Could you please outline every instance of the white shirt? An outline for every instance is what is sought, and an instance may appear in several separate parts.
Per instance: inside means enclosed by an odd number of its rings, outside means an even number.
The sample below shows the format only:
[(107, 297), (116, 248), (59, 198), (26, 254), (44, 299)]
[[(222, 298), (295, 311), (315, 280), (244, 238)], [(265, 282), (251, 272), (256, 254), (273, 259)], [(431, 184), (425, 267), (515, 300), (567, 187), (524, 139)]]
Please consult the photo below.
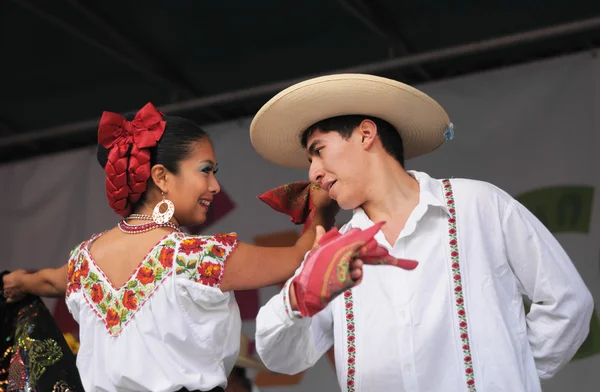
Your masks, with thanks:
[[(540, 380), (549, 378), (571, 359), (587, 336), (593, 308), (593, 299), (570, 259), (550, 232), (526, 209), (508, 194), (488, 183), (455, 178), (448, 183), (433, 179), (424, 173), (410, 172), (420, 182), (420, 199), (394, 245), (388, 244), (381, 230), (375, 237), (393, 256), (418, 260), (419, 266), (412, 271), (386, 266), (363, 266), (364, 278), (360, 285), (336, 298), (322, 311), (311, 318), (301, 318), (289, 309), (289, 284), (260, 310), (257, 318), (256, 349), (267, 367), (275, 372), (294, 374), (311, 367), (334, 344), (337, 378), (343, 391), (443, 392), (484, 391), (541, 392)], [(362, 209), (357, 209), (341, 233), (354, 227), (365, 229), (373, 224)], [(524, 311), (523, 296), (529, 297), (533, 303), (528, 315)]]
[(82, 243), (72, 251), (68, 265), (69, 277), (66, 304), (80, 326), (80, 347), (77, 357), (77, 366), (86, 392), (146, 391), (159, 392), (176, 391), (184, 387), (190, 390), (210, 390), (217, 386), (225, 387), (239, 351), (241, 324), (239, 310), (232, 292), (223, 293), (219, 287), (223, 273), (225, 261), (236, 245), (236, 236), (232, 234), (209, 236), (193, 236), (180, 233), (171, 233), (163, 238), (149, 253), (127, 282), (118, 291), (97, 266), (89, 252), (90, 245), (98, 236)]

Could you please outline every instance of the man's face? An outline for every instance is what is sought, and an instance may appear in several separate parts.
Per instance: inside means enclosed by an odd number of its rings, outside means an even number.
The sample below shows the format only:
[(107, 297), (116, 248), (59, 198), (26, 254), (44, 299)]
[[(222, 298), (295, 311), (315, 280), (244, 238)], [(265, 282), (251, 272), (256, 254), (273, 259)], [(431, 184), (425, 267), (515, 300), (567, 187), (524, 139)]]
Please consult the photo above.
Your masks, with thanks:
[(329, 196), (336, 201), (341, 208), (347, 210), (357, 208), (365, 202), (366, 188), (368, 177), (368, 169), (365, 158), (367, 153), (361, 143), (361, 134), (356, 128), (349, 139), (345, 139), (337, 132), (333, 131), (327, 132), (315, 131), (307, 140), (307, 154), (310, 162), (309, 177), (311, 181), (329, 192)]

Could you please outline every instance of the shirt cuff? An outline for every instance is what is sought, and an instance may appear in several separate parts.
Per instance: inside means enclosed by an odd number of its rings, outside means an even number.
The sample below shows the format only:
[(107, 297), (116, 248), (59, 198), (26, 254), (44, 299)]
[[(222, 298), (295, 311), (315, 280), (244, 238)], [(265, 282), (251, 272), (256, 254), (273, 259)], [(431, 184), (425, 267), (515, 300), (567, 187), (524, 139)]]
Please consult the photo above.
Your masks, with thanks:
[(292, 310), (290, 299), (290, 287), (292, 282), (294, 278), (290, 278), (285, 284), (282, 290), (282, 294), (284, 309), (285, 309), (286, 317), (291, 320), (297, 320), (303, 318), (300, 312)]

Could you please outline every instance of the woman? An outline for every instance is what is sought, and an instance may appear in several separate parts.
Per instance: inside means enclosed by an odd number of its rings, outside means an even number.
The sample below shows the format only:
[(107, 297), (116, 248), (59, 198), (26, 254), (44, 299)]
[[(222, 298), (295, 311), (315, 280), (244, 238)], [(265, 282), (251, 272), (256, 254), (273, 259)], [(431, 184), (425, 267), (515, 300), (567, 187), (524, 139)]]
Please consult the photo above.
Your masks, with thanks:
[(215, 153), (207, 134), (192, 122), (182, 118), (166, 117), (149, 102), (130, 122), (116, 113), (104, 113), (99, 126), (98, 160), (106, 174), (106, 190), (110, 207), (124, 218), (117, 227), (95, 236), (75, 247), (65, 265), (57, 269), (47, 269), (31, 274), (17, 270), (4, 278), (5, 294), (12, 302), (26, 293), (47, 297), (66, 295), (67, 306), (79, 324), (81, 345), (77, 357), (77, 365), (85, 391), (223, 391), (238, 354), (241, 322), (238, 308), (232, 291), (258, 288), (284, 282), (298, 268), (304, 255), (313, 245), (317, 225), (331, 227), (337, 208), (323, 191), (310, 191), (316, 212), (310, 226), (293, 247), (265, 248), (239, 242), (235, 233), (207, 236), (189, 235), (180, 231), (180, 227), (202, 224), (213, 198), (220, 190), (216, 177), (217, 167)]

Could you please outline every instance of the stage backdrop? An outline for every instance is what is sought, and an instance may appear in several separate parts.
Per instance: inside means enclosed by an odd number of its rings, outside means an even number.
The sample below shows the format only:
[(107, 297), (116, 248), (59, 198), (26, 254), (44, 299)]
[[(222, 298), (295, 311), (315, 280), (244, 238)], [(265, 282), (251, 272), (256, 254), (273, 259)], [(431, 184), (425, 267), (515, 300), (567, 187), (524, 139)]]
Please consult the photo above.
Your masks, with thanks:
[[(599, 254), (600, 250), (600, 157), (600, 62), (592, 52), (419, 86), (446, 107), (456, 128), (456, 137), (433, 154), (407, 163), (409, 168), (425, 171), (437, 178), (450, 176), (472, 178), (494, 183), (521, 200), (552, 230), (570, 255), (596, 299), (600, 300)], [(0, 268), (38, 268), (60, 265), (66, 261), (70, 248), (91, 235), (115, 225), (116, 217), (105, 201), (103, 173), (95, 160), (95, 149), (89, 148), (0, 167), (0, 247), (3, 252)], [(287, 218), (274, 212), (255, 198), (258, 194), (278, 185), (307, 177), (305, 171), (280, 168), (266, 162), (254, 152), (249, 142), (248, 129), (250, 119), (209, 127), (209, 132), (216, 146), (220, 168), (218, 175), (222, 185), (222, 193), (210, 223), (193, 230), (207, 232), (237, 231), (241, 240), (259, 244), (278, 245), (293, 242), (299, 231)], [(597, 391), (600, 383), (600, 328), (596, 317), (593, 331), (577, 358), (543, 387), (545, 392), (563, 392), (567, 390)], [(330, 358), (326, 355), (315, 367), (297, 376), (276, 376), (265, 373), (252, 374), (262, 391), (339, 391)], [(244, 320), (244, 332), (253, 339), (255, 317), (259, 306), (267, 301), (279, 288), (237, 293)], [(49, 301), (64, 330), (77, 335), (76, 327), (69, 318), (62, 301)], [(340, 222), (348, 218), (348, 212), (339, 217)]]

